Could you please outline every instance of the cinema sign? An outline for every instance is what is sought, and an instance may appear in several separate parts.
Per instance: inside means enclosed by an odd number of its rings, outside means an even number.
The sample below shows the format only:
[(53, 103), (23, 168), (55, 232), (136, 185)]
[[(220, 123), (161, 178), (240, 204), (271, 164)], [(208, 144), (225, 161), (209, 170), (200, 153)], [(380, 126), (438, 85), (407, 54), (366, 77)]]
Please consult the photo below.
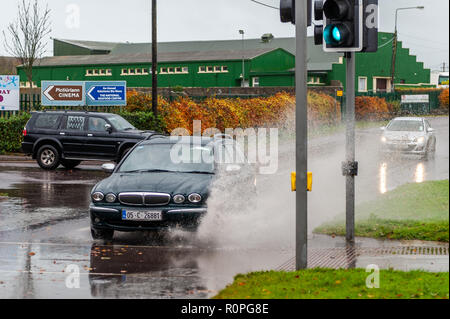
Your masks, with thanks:
[(41, 104), (44, 106), (85, 106), (85, 83), (81, 81), (41, 81)]

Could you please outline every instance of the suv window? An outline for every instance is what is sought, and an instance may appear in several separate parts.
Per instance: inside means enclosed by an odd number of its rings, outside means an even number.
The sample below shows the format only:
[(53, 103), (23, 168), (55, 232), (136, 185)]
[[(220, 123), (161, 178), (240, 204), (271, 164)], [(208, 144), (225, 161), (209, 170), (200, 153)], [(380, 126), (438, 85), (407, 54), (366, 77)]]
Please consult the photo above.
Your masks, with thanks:
[(85, 117), (83, 116), (68, 116), (67, 119), (66, 129), (69, 130), (79, 131), (83, 131), (84, 129)]
[(106, 130), (105, 126), (107, 123), (104, 119), (95, 117), (90, 117), (89, 119), (88, 126), (88, 130), (90, 131), (101, 132), (105, 132)]
[(42, 114), (37, 117), (34, 127), (38, 129), (57, 129), (57, 128), (59, 124), (60, 115), (52, 114)]

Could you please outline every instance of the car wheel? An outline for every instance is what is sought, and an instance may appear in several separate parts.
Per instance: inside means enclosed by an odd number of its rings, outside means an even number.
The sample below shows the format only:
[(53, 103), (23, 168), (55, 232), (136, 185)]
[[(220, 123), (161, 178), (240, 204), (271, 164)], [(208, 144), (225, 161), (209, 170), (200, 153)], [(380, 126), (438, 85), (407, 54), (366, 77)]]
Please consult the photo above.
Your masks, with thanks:
[(93, 239), (96, 240), (109, 240), (113, 239), (114, 234), (114, 230), (102, 230), (94, 228), (91, 227), (91, 234)]
[(429, 159), (433, 159), (435, 158), (436, 148), (436, 142), (432, 142), (429, 147), (427, 151), (427, 158)]
[(61, 160), (61, 164), (67, 169), (72, 169), (78, 166), (79, 164), (80, 166), (81, 161), (71, 160)]
[(42, 168), (46, 170), (54, 170), (59, 166), (60, 162), (60, 156), (59, 152), (56, 148), (51, 145), (44, 145), (38, 150), (37, 155), (37, 162), (41, 168)]

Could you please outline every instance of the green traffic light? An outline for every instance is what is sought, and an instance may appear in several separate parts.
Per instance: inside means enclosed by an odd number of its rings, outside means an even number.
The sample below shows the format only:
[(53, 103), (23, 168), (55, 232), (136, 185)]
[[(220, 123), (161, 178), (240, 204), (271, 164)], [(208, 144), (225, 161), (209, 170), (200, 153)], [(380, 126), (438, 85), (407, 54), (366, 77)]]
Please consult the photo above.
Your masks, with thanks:
[(350, 41), (351, 39), (351, 34), (349, 31), (349, 27), (344, 24), (329, 24), (324, 30), (324, 39), (327, 45), (337, 46), (344, 45)]

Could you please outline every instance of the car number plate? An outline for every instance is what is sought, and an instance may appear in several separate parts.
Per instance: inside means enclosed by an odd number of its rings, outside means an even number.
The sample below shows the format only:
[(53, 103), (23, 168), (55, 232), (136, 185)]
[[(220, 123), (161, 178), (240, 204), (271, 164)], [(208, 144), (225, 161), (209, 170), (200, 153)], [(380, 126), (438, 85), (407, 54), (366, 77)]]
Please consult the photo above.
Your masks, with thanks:
[(122, 220), (139, 221), (162, 221), (162, 212), (160, 211), (133, 211), (123, 210), (122, 213)]

